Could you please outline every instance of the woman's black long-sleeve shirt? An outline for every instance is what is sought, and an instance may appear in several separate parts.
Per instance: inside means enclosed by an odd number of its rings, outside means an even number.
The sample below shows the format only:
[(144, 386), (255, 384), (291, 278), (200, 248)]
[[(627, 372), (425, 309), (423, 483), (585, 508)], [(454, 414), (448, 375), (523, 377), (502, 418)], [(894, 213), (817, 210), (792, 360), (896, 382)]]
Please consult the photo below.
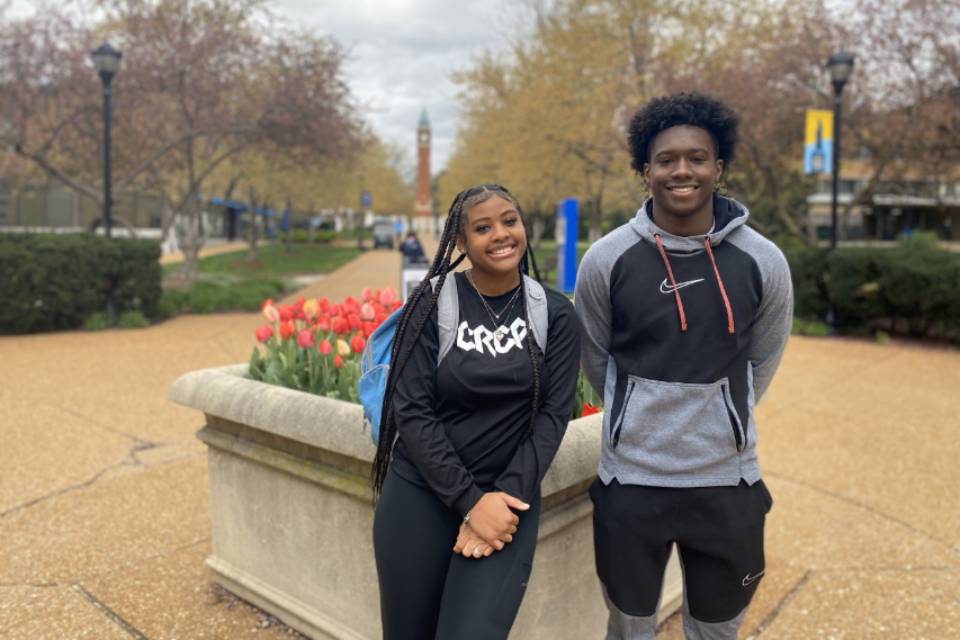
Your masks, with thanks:
[[(534, 339), (524, 321), (521, 295), (517, 296), (498, 324), (509, 330), (499, 341), (494, 335), (494, 321), (463, 273), (449, 275), (445, 287), (455, 280), (458, 291), (460, 317), (455, 343), (438, 367), (438, 336), (436, 307), (427, 314), (430, 296), (424, 296), (413, 313), (400, 353), (408, 348), (418, 322), (424, 321), (423, 331), (399, 377), (392, 402), (399, 435), (394, 451), (393, 468), (405, 479), (431, 488), (446, 505), (464, 516), (487, 491), (501, 491), (530, 503), (562, 440), (571, 411), (579, 366), (580, 342), (579, 321), (568, 298), (545, 286), (548, 306), (548, 333), (546, 353), (540, 360), (540, 404), (532, 430), (530, 424), (535, 379), (525, 341)], [(499, 315), (515, 291), (485, 298), (491, 309)]]

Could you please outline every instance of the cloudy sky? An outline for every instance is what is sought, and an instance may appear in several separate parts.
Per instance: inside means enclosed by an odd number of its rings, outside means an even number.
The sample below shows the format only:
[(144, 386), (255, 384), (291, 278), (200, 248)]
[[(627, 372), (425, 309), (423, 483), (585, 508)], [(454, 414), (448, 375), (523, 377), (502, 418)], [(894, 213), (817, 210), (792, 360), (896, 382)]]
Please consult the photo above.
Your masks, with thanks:
[(356, 97), (365, 107), (366, 117), (382, 139), (406, 151), (410, 169), (414, 164), (415, 130), (422, 107), (427, 109), (433, 130), (432, 172), (440, 171), (451, 152), (455, 134), (458, 104), (456, 98), (457, 88), (450, 79), (451, 72), (468, 67), (472, 59), (486, 50), (496, 50), (507, 45), (509, 33), (516, 34), (521, 11), (515, 8), (520, 3), (501, 0), (482, 2), (461, 0), (270, 0), (269, 5), (276, 15), (333, 35), (351, 50), (346, 77)]
[[(484, 51), (501, 49), (518, 33), (527, 7), (543, 3), (548, 0), (487, 0), (483, 2), (467, 0), (266, 0), (269, 8), (276, 16), (333, 36), (351, 51), (346, 71), (348, 84), (363, 108), (367, 120), (383, 140), (405, 151), (409, 170), (413, 170), (415, 162), (415, 129), (422, 109), (426, 107), (433, 129), (432, 172), (442, 169), (451, 152), (456, 129), (457, 106), (457, 88), (450, 79), (451, 72), (469, 67), (472, 59)], [(31, 14), (42, 7), (42, 0), (0, 0), (0, 6), (7, 4), (11, 15)]]

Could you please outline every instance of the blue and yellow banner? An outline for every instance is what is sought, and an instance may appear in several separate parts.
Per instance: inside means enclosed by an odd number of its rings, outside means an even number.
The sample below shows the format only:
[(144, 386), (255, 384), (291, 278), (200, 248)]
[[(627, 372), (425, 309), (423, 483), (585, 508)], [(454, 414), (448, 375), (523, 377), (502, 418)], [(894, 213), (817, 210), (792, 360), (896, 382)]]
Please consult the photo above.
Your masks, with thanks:
[(808, 109), (806, 113), (804, 163), (804, 171), (806, 175), (819, 174), (830, 175), (832, 171), (833, 131), (833, 113), (828, 110), (818, 110)]

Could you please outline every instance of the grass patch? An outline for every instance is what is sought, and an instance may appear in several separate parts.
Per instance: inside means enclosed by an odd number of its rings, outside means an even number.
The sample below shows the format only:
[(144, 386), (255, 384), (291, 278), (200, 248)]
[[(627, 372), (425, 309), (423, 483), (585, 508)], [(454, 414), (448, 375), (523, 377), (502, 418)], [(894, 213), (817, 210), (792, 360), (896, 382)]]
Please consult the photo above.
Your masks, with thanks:
[(202, 274), (190, 287), (165, 289), (158, 305), (160, 317), (169, 317), (185, 313), (215, 313), (233, 311), (257, 311), (261, 302), (266, 299), (279, 297), (296, 288), (293, 283), (283, 280), (261, 279), (247, 279), (215, 274), (213, 276)]
[[(288, 248), (280, 244), (270, 244), (259, 247), (258, 261), (248, 262), (246, 250), (210, 256), (200, 260), (198, 278), (188, 287), (167, 286), (158, 304), (160, 317), (169, 317), (185, 313), (215, 313), (233, 311), (257, 311), (262, 301), (268, 298), (278, 298), (296, 289), (297, 285), (288, 278), (293, 275), (327, 273), (336, 269), (359, 255), (357, 248), (322, 245), (295, 245)], [(179, 264), (164, 265), (164, 276), (174, 276)]]
[[(296, 244), (286, 247), (278, 243), (262, 245), (258, 250), (258, 259), (253, 262), (247, 260), (248, 251), (244, 250), (211, 256), (201, 259), (199, 265), (199, 272), (203, 274), (228, 273), (244, 277), (253, 277), (268, 279), (298, 274), (328, 273), (332, 271), (358, 256), (359, 252), (357, 248), (325, 245), (306, 245)], [(171, 275), (179, 268), (179, 264), (169, 264), (164, 266), (164, 276)]]

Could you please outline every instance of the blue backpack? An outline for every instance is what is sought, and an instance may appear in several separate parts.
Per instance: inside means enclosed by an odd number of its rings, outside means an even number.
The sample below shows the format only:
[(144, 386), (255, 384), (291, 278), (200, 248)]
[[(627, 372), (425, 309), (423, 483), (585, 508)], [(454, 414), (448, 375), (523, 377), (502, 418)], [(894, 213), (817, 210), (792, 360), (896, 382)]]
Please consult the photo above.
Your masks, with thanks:
[[(365, 417), (370, 426), (370, 434), (374, 445), (378, 443), (382, 408), (389, 372), (392, 345), (403, 307), (393, 312), (369, 337), (361, 359), (361, 376), (358, 383), (358, 393)], [(456, 282), (453, 274), (449, 274), (441, 289), (437, 304), (438, 316), (438, 338), (439, 346), (437, 362), (438, 366), (453, 346), (459, 322), (459, 305)], [(545, 354), (547, 345), (548, 321), (546, 294), (541, 284), (525, 275), (525, 297), (533, 335), (541, 351)], [(430, 279), (435, 289), (439, 276)]]

